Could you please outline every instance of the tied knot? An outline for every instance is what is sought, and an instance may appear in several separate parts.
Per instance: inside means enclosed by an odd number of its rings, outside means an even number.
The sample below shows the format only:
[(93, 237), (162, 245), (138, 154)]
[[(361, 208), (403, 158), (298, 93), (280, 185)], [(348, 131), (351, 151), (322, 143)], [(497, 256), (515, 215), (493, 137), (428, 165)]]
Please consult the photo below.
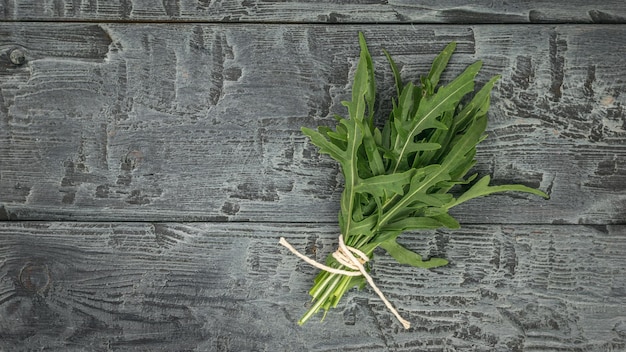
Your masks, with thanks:
[(371, 287), (378, 295), (387, 307), (406, 329), (410, 328), (410, 322), (402, 318), (395, 308), (386, 298), (380, 289), (376, 285), (372, 278), (367, 271), (364, 264), (369, 261), (369, 257), (363, 252), (353, 247), (348, 246), (344, 243), (343, 236), (339, 234), (339, 245), (337, 250), (332, 254), (333, 258), (343, 266), (352, 270), (344, 270), (330, 267), (313, 260), (301, 253), (288, 243), (284, 237), (281, 237), (279, 243), (291, 251), (295, 255), (314, 267), (321, 269), (334, 274), (350, 276), (363, 276)]
[(340, 244), (337, 250), (332, 253), (332, 257), (339, 263), (344, 266), (352, 270), (357, 271), (361, 274), (358, 266), (353, 263), (355, 259), (362, 265), (369, 261), (369, 257), (361, 251), (353, 247), (348, 246), (343, 243), (343, 236), (339, 236), (341, 237)]

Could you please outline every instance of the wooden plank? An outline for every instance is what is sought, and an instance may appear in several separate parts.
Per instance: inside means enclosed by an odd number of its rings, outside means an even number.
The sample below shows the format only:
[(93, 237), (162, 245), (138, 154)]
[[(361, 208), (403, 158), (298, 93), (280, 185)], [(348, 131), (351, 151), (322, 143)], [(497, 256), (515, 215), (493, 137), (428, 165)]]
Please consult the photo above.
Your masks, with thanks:
[(218, 223), (87, 223), (65, 222), (0, 222), (0, 349), (7, 351), (25, 350), (102, 351), (107, 350), (168, 351), (212, 350), (317, 351), (353, 350), (382, 351), (501, 351), (617, 351), (626, 349), (626, 226), (558, 225), (513, 226), (505, 225), (469, 226), (456, 232), (434, 231), (402, 237), (403, 244), (426, 255), (444, 255), (452, 263), (431, 271), (398, 265), (381, 252), (376, 258), (373, 279), (414, 325), (408, 332), (401, 327), (369, 288), (348, 293), (340, 305), (321, 322), (314, 319), (301, 328), (295, 324), (308, 301), (307, 291), (316, 271), (278, 245), (278, 237), (285, 236), (293, 245), (319, 260), (334, 249), (337, 227), (325, 225)]
[[(0, 219), (144, 220), (158, 221), (217, 220), (299, 222), (335, 222), (342, 184), (336, 163), (317, 152), (300, 134), (300, 126), (334, 125), (333, 114), (346, 112), (340, 102), (349, 96), (350, 81), (358, 53), (356, 32), (364, 29), (377, 66), (381, 100), (387, 101), (392, 93), (392, 79), (380, 48), (387, 48), (398, 61), (404, 77), (414, 80), (426, 72), (435, 54), (450, 40), (458, 40), (458, 50), (444, 81), (478, 58), (485, 61), (481, 82), (498, 73), (504, 75), (494, 93), (488, 140), (480, 148), (478, 172), (493, 174), (494, 182), (521, 182), (550, 192), (551, 201), (505, 194), (477, 201), (454, 210), (462, 223), (624, 223), (626, 204), (626, 93), (626, 26), (410, 26), (222, 25), (86, 24), (7, 23), (0, 25), (0, 165)], [(12, 48), (22, 49), (26, 62), (21, 65), (12, 64), (7, 53)], [(389, 111), (389, 102), (380, 105), (381, 117)]]
[(95, 21), (200, 21), (223, 22), (268, 22), (371, 23), (554, 23), (626, 23), (626, 4), (620, 0), (610, 0), (599, 2), (592, 2), (580, 0), (558, 1), (475, 1), (470, 3), (458, 0), (420, 1), (403, 0), (335, 1), (314, 2), (308, 1), (247, 1), (235, 0), (213, 1), (178, 0), (170, 1), (124, 0), (105, 1), (101, 0), (84, 1), (64, 0), (57, 1), (19, 0), (1, 0), (0, 5), (0, 19), (8, 20)]

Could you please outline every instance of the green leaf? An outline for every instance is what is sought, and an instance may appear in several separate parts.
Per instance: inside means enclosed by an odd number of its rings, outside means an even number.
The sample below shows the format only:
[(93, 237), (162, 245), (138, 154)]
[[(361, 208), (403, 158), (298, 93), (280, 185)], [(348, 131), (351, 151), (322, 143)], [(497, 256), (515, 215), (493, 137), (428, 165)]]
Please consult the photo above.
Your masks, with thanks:
[(456, 48), (456, 42), (450, 42), (444, 49), (434, 60), (432, 64), (431, 69), (427, 77), (432, 87), (438, 86), (440, 76), (447, 66), (449, 60)]
[(379, 146), (373, 133), (367, 126), (363, 126), (363, 146), (366, 154), (369, 167), (372, 175), (380, 175), (385, 173), (385, 168), (381, 154)]
[(420, 193), (416, 194), (413, 198), (413, 203), (410, 204), (409, 207), (413, 206), (417, 203), (418, 204), (423, 204), (432, 207), (440, 207), (446, 204), (452, 199), (451, 195), (445, 194), (428, 193), (424, 192), (425, 193)]
[(392, 232), (397, 231), (401, 232), (410, 230), (414, 230), (435, 229), (442, 227), (442, 223), (436, 219), (429, 217), (408, 217), (397, 221), (393, 222), (382, 227), (380, 229), (381, 232), (386, 232), (390, 231)]
[(398, 130), (398, 135), (403, 138), (396, 140), (395, 148), (398, 152), (399, 157), (394, 168), (393, 172), (395, 172), (401, 164), (408, 153), (408, 146), (416, 135), (428, 128), (440, 128), (441, 123), (435, 120), (447, 110), (455, 109), (461, 99), (473, 90), (474, 84), (473, 80), (483, 63), (479, 61), (471, 65), (459, 76), (447, 86), (441, 88), (432, 96), (423, 98), (412, 121), (413, 125), (408, 129), (404, 129)]
[(375, 176), (370, 178), (361, 180), (355, 187), (355, 192), (366, 192), (377, 197), (382, 197), (389, 193), (402, 195), (404, 192), (404, 187), (410, 183), (410, 181), (415, 173), (415, 170), (410, 170), (402, 173)]
[(390, 65), (394, 78), (397, 94), (399, 97), (403, 91), (403, 86), (401, 77), (398, 69), (396, 64), (390, 55), (386, 50), (382, 50), (385, 55)]
[[(483, 139), (483, 135), (486, 127), (486, 118), (478, 118), (473, 121), (463, 134), (451, 142), (451, 147), (448, 153), (444, 158), (442, 163), (442, 167), (449, 171), (462, 169), (466, 171), (468, 163), (473, 163), (473, 157), (475, 154), (475, 147)], [(458, 179), (463, 175), (454, 175), (451, 179)]]
[(302, 132), (310, 138), (311, 142), (319, 148), (321, 153), (330, 155), (332, 158), (341, 163), (345, 161), (345, 151), (340, 149), (339, 147), (328, 140), (320, 133), (311, 129), (302, 126)]
[[(409, 120), (415, 104), (414, 98), (413, 98), (416, 88), (410, 81), (404, 88), (401, 94), (398, 99), (398, 105), (396, 109), (394, 109), (394, 120), (401, 124), (402, 123)], [(402, 125), (395, 127), (401, 129)]]
[(453, 134), (449, 130), (453, 123), (454, 111), (450, 110), (443, 113), (440, 120), (445, 127), (445, 128), (436, 129), (425, 139), (430, 143), (438, 144), (440, 148), (428, 150), (423, 150), (420, 154), (416, 156), (411, 167), (417, 168), (431, 164), (436, 163), (436, 156), (444, 152), (441, 150), (447, 146)]
[(401, 264), (406, 264), (417, 267), (426, 269), (444, 266), (448, 264), (448, 260), (441, 258), (433, 258), (424, 261), (420, 255), (409, 250), (399, 244), (394, 240), (387, 240), (379, 245), (384, 249), (395, 259)]
[(372, 229), (377, 223), (377, 217), (375, 214), (364, 218), (363, 220), (354, 222), (349, 230), (345, 235), (348, 238), (354, 237), (366, 233), (371, 233)]
[(463, 108), (455, 118), (454, 123), (454, 130), (457, 131), (464, 129), (474, 116), (480, 116), (486, 114), (490, 104), (490, 94), (496, 82), (500, 79), (501, 75), (496, 75), (489, 80), (474, 96), (472, 100)]
[(420, 151), (432, 151), (437, 150), (441, 148), (441, 144), (435, 143), (420, 142), (418, 143), (411, 143), (411, 144), (407, 146), (407, 152), (410, 153)]
[[(357, 66), (357, 77), (355, 77), (355, 81), (353, 87), (352, 101), (357, 101), (360, 95), (363, 95), (366, 103), (367, 103), (370, 117), (373, 115), (374, 104), (376, 92), (376, 88), (374, 76), (374, 71), (372, 59), (367, 46), (363, 33), (359, 33), (360, 55), (360, 59)], [(359, 86), (359, 90), (355, 92), (354, 90), (354, 86)], [(359, 80), (363, 80), (363, 82), (359, 82)]]
[[(446, 259), (434, 258), (427, 260), (398, 244), (395, 239), (406, 231), (446, 227), (455, 229), (460, 227), (459, 222), (448, 213), (449, 209), (468, 200), (497, 192), (512, 191), (526, 192), (547, 197), (542, 191), (521, 185), (506, 185), (490, 186), (488, 175), (479, 180), (456, 198), (449, 191), (453, 186), (471, 183), (477, 175), (465, 176), (476, 163), (476, 146), (484, 139), (491, 92), (499, 76), (492, 77), (473, 97), (465, 98), (474, 91), (474, 80), (481, 66), (481, 61), (469, 66), (446, 86), (440, 86), (439, 81), (456, 46), (452, 42), (436, 57), (427, 76), (414, 83), (403, 84), (399, 70), (389, 53), (384, 52), (390, 65), (397, 94), (391, 101), (392, 110), (381, 129), (374, 125), (376, 89), (373, 63), (364, 36), (359, 33), (359, 44), (361, 49), (352, 87), (351, 101), (343, 102), (348, 111), (347, 118), (336, 116), (337, 124), (334, 129), (322, 126), (316, 131), (306, 128), (301, 129), (319, 149), (320, 153), (327, 154), (338, 162), (345, 182), (340, 202), (339, 223), (341, 234), (347, 245), (362, 251), (371, 259), (376, 248), (382, 247), (400, 263), (423, 268), (431, 268), (447, 264)], [(322, 271), (316, 278), (310, 292), (314, 302), (298, 323), (303, 323), (319, 310), (327, 310), (337, 305), (343, 295), (352, 287), (363, 287), (367, 281), (361, 276), (353, 277)], [(333, 268), (345, 268), (330, 255), (325, 262)], [(462, 107), (461, 101), (470, 101)], [(369, 271), (369, 262), (364, 265)]]
[(475, 198), (486, 196), (490, 194), (502, 192), (512, 191), (530, 193), (544, 198), (549, 200), (549, 195), (537, 189), (518, 184), (510, 185), (489, 186), (490, 176), (488, 175), (482, 178), (455, 200), (449, 208)]
[(394, 220), (398, 218), (399, 215), (405, 213), (405, 208), (409, 207), (416, 202), (424, 202), (430, 200), (427, 193), (429, 189), (440, 181), (444, 181), (449, 179), (449, 175), (445, 172), (446, 170), (440, 165), (431, 165), (418, 170), (411, 180), (410, 189), (387, 211), (379, 217), (379, 227), (383, 227)]
[(345, 126), (348, 131), (348, 146), (346, 150), (346, 158), (341, 162), (345, 185), (340, 204), (342, 216), (345, 217), (345, 228), (342, 228), (342, 233), (347, 233), (350, 229), (353, 217), (353, 213), (355, 196), (354, 188), (359, 179), (357, 165), (357, 153), (362, 140), (362, 134), (360, 128), (357, 127), (357, 122), (354, 118), (350, 120), (342, 120), (341, 123)]
[(446, 212), (443, 212), (437, 215), (433, 215), (432, 218), (436, 220), (442, 224), (444, 226), (450, 229), (458, 229), (461, 227), (458, 221), (453, 217)]

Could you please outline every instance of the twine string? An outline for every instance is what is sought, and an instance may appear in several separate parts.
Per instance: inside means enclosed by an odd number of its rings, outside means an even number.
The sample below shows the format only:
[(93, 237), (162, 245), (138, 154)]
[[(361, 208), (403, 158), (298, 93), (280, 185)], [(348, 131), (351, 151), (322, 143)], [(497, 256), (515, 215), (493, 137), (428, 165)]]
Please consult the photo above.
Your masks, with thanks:
[(338, 248), (332, 255), (340, 264), (352, 270), (346, 270), (336, 269), (320, 263), (304, 255), (297, 250), (283, 237), (281, 237), (279, 243), (291, 251), (295, 255), (309, 264), (319, 269), (335, 274), (350, 276), (363, 276), (371, 287), (378, 295), (387, 307), (406, 329), (410, 328), (410, 322), (402, 318), (398, 312), (386, 298), (382, 292), (377, 286), (370, 275), (367, 273), (364, 264), (370, 260), (367, 255), (358, 249), (348, 246), (344, 243), (343, 236), (339, 234), (339, 244)]

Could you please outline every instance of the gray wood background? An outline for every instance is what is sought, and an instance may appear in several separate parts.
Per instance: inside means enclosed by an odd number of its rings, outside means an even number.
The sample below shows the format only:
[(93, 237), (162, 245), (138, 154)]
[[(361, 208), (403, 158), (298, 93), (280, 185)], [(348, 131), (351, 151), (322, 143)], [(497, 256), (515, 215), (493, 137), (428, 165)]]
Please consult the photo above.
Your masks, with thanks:
[[(614, 0), (592, 5), (585, 1), (478, 1), (469, 6), (458, 1), (208, 1), (68, 1), (0, 0), (0, 351), (626, 351), (626, 3)], [(336, 163), (316, 151), (299, 132), (301, 126), (331, 125), (335, 113), (343, 114), (358, 53), (357, 32), (364, 31), (376, 64), (380, 101), (392, 96), (392, 79), (381, 51), (385, 47), (398, 62), (405, 80), (424, 75), (433, 57), (452, 39), (459, 44), (444, 81), (478, 58), (484, 61), (483, 82), (496, 73), (504, 76), (494, 90), (487, 140), (481, 144), (476, 171), (491, 175), (496, 183), (518, 182), (542, 189), (551, 195), (549, 202), (515, 193), (475, 200), (452, 211), (464, 227), (457, 231), (436, 230), (403, 235), (400, 242), (426, 256), (445, 256), (451, 264), (431, 271), (401, 266), (380, 252), (372, 276), (414, 327), (404, 331), (371, 290), (353, 291), (321, 322), (315, 318), (301, 328), (295, 323), (309, 304), (308, 289), (316, 272), (277, 244), (282, 235), (313, 258), (323, 259), (336, 245), (338, 203), (342, 182)], [(380, 104), (380, 114), (387, 114), (390, 104)]]

